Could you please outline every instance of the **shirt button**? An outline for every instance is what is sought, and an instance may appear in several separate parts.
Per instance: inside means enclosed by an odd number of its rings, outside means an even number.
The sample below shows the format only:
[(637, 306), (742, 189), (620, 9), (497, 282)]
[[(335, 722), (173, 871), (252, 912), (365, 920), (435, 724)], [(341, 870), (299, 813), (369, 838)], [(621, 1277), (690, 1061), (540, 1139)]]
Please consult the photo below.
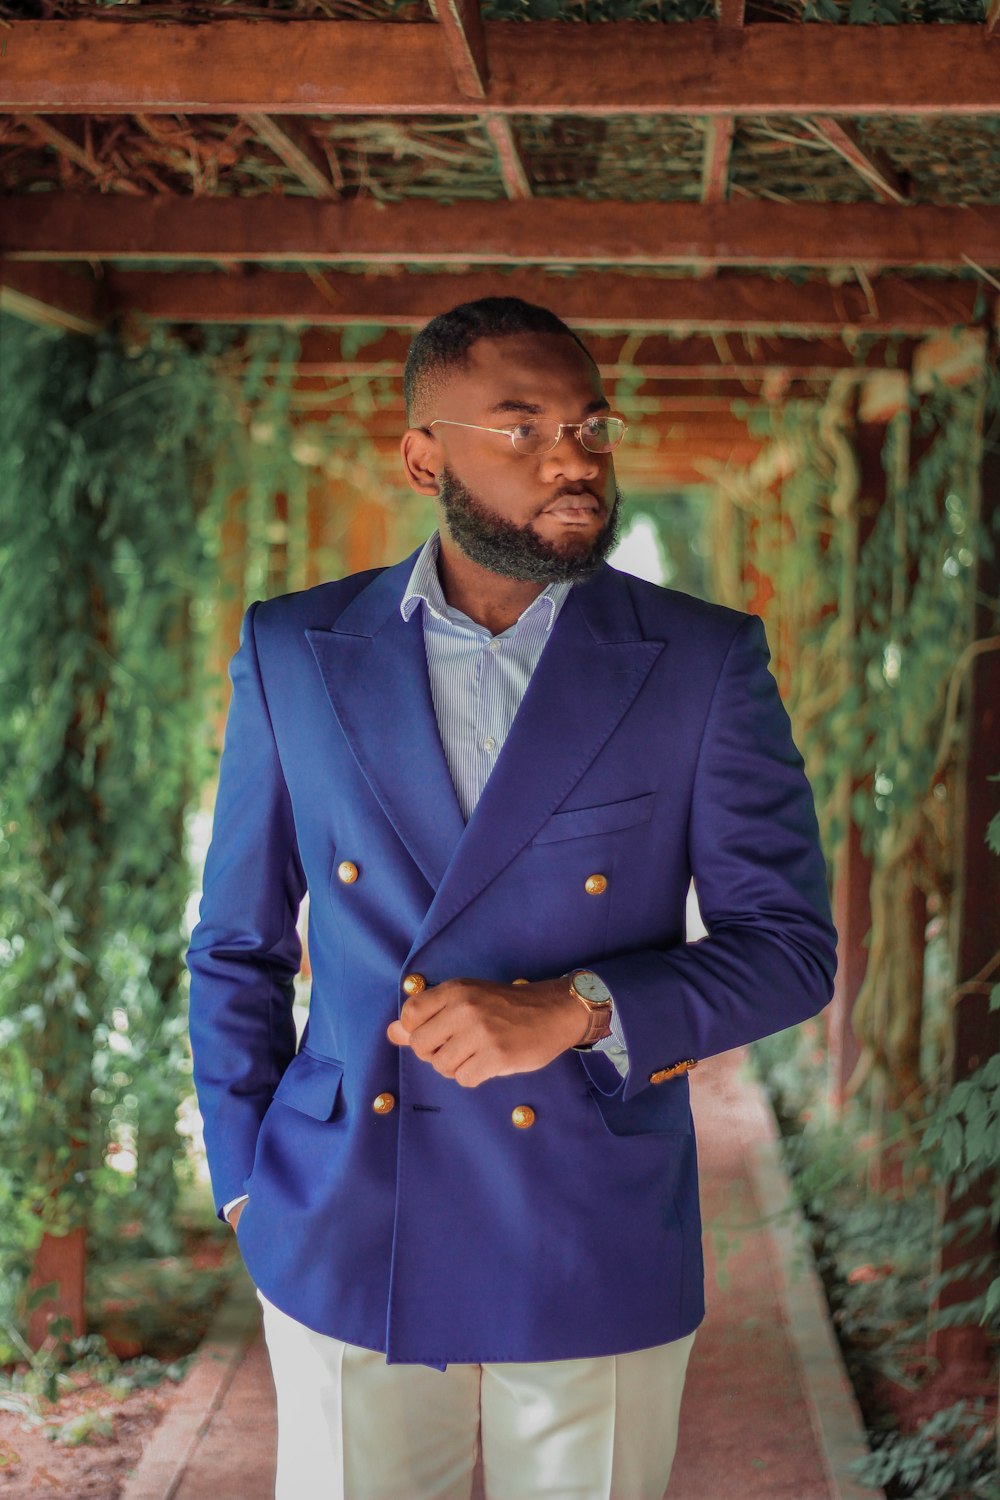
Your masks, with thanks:
[(490, 641), (489, 646), (490, 651), (495, 654), (501, 649), (501, 643), (495, 639)]
[(384, 1115), (390, 1113), (394, 1109), (396, 1101), (394, 1095), (389, 1092), (382, 1092), (377, 1095), (373, 1101), (372, 1106), (373, 1111), (379, 1115)]
[(607, 889), (608, 883), (607, 877), (603, 874), (599, 873), (595, 873), (586, 878), (585, 885), (585, 892), (592, 895), (602, 894)]
[(488, 735), (483, 741), (482, 744), (483, 749), (490, 752), (494, 750), (496, 746), (496, 742), (494, 738)]

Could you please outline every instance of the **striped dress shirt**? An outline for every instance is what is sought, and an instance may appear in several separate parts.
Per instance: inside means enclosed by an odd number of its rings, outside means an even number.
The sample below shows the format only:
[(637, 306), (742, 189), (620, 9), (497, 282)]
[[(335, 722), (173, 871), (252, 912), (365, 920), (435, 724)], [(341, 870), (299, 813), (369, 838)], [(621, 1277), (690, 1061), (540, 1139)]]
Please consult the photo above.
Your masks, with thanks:
[[(512, 626), (496, 635), (445, 601), (437, 569), (439, 535), (436, 531), (421, 548), (399, 607), (405, 621), (411, 621), (420, 603), (431, 693), (441, 741), (463, 815), (468, 822), (495, 765), (555, 621), (572, 587), (571, 583), (551, 583), (531, 602)], [(612, 1036), (596, 1044), (595, 1050), (606, 1051), (623, 1077), (628, 1071), (628, 1060), (616, 1013), (612, 1007)]]

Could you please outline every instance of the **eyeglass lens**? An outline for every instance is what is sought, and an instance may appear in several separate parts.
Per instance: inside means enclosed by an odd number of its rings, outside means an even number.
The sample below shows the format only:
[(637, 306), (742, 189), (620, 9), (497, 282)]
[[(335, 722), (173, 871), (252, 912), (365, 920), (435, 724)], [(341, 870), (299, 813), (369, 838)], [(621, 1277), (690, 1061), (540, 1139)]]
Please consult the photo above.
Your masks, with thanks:
[[(582, 447), (593, 452), (608, 452), (618, 446), (624, 435), (626, 423), (620, 418), (602, 416), (589, 419), (580, 425), (579, 434)], [(539, 454), (551, 450), (559, 440), (560, 425), (553, 421), (537, 420), (520, 424), (512, 430), (513, 445), (520, 452), (528, 454)]]

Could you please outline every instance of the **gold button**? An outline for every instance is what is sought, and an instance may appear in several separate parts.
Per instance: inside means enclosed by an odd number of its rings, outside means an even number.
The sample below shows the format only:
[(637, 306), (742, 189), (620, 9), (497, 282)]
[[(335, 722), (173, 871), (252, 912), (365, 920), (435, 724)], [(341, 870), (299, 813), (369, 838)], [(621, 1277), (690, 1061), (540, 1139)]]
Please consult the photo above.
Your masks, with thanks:
[(426, 987), (426, 980), (420, 973), (412, 973), (405, 976), (402, 985), (403, 990), (407, 996), (413, 996), (423, 991)]
[(350, 861), (343, 861), (338, 866), (337, 871), (337, 875), (340, 881), (346, 884), (354, 883), (359, 878), (359, 871), (357, 865)]
[(382, 1092), (375, 1097), (372, 1106), (374, 1112), (379, 1115), (385, 1115), (389, 1113), (394, 1109), (396, 1102), (394, 1095), (389, 1092)]
[(517, 978), (511, 983), (516, 986), (521, 986), (529, 984), (529, 980), (525, 978)]
[(535, 1119), (535, 1112), (531, 1106), (527, 1105), (519, 1105), (514, 1108), (511, 1118), (515, 1128), (524, 1129), (531, 1127), (534, 1123)]
[(686, 1059), (668, 1067), (654, 1071), (649, 1078), (650, 1083), (656, 1085), (685, 1073), (697, 1066), (697, 1059)]
[(608, 882), (606, 875), (600, 873), (596, 873), (589, 876), (585, 882), (585, 892), (592, 895), (602, 894), (607, 888)]

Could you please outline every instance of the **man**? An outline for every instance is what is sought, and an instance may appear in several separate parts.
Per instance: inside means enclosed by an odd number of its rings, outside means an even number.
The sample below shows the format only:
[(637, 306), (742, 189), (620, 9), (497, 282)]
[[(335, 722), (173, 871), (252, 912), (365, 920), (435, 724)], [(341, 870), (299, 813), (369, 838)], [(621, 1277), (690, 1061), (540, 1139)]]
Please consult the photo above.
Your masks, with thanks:
[[(233, 690), (201, 916), (190, 946), (192, 1041), (213, 1184), (261, 1297), (278, 1398), (278, 1495), (289, 1500), (467, 1500), (478, 1452), (488, 1500), (660, 1500), (669, 1477), (687, 1357), (703, 1308), (696, 1160), (686, 1073), (700, 1060), (806, 1018), (829, 1000), (836, 955), (811, 794), (771, 675), (759, 620), (618, 574), (603, 562), (615, 539), (618, 505), (612, 454), (623, 434), (587, 350), (555, 315), (512, 298), (463, 305), (433, 320), (414, 341), (407, 364), (403, 463), (410, 488), (437, 499), (441, 531), (405, 562), (250, 607), (232, 669)], [(308, 1027), (297, 1051), (291, 1015), (298, 905), (308, 887), (312, 992)], [(693, 876), (709, 937), (684, 943), (685, 900)]]

